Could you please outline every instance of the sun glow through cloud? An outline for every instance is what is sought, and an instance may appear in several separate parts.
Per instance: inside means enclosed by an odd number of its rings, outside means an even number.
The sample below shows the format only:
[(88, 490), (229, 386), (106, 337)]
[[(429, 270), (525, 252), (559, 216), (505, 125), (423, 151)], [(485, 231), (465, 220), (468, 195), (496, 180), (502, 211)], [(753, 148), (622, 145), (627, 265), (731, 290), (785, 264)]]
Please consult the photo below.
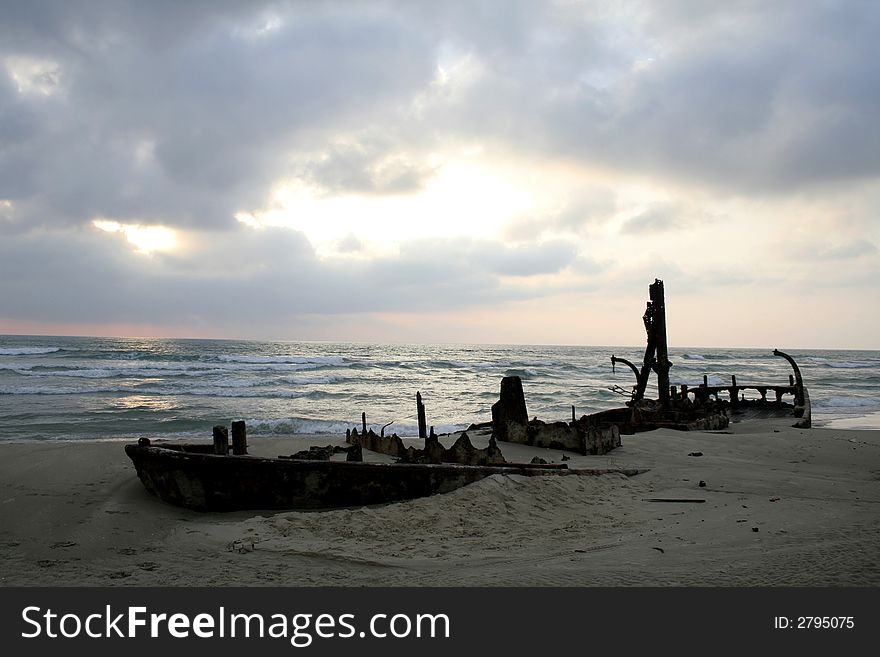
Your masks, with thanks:
[(249, 227), (274, 226), (287, 227), (303, 232), (321, 257), (339, 255), (338, 245), (345, 237), (354, 236), (365, 244), (364, 254), (377, 257), (394, 253), (401, 242), (413, 239), (467, 237), (476, 239), (496, 237), (513, 218), (532, 209), (535, 202), (532, 192), (509, 177), (504, 169), (494, 169), (477, 162), (457, 160), (442, 165), (422, 190), (411, 195), (376, 195), (344, 194), (328, 196), (321, 189), (298, 180), (285, 181), (276, 185), (268, 208), (236, 213), (235, 218)]
[(124, 224), (113, 220), (103, 219), (95, 219), (92, 223), (94, 227), (105, 232), (122, 234), (130, 244), (136, 247), (135, 252), (149, 255), (155, 251), (168, 251), (174, 249), (177, 245), (177, 238), (174, 231), (163, 226), (132, 224)]

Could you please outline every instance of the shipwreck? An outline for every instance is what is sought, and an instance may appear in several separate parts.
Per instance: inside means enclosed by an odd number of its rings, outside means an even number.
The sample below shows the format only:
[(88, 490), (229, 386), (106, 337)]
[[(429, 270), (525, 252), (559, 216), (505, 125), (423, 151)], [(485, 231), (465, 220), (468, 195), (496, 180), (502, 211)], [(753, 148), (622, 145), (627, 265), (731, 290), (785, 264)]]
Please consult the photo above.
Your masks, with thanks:
[[(621, 436), (661, 428), (681, 430), (717, 430), (727, 427), (732, 418), (791, 416), (799, 427), (810, 427), (810, 401), (798, 367), (790, 356), (775, 349), (773, 353), (788, 360), (794, 370), (787, 385), (740, 385), (733, 376), (729, 386), (710, 386), (706, 377), (700, 386), (670, 385), (663, 281), (657, 279), (649, 288), (649, 299), (643, 319), (647, 335), (647, 344), (640, 368), (625, 358), (612, 356), (612, 369), (619, 363), (630, 368), (637, 379), (622, 407), (576, 417), (574, 405), (570, 422), (529, 419), (521, 378), (505, 377), (501, 382), (499, 399), (491, 408), (491, 422), (471, 425), (447, 448), (426, 421), (426, 411), (420, 392), (416, 393), (419, 446), (394, 434), (385, 435), (385, 424), (378, 434), (367, 426), (366, 413), (361, 414), (361, 429), (348, 429), (343, 445), (313, 446), (297, 453), (270, 458), (249, 455), (244, 421), (232, 423), (231, 438), (226, 426), (214, 426), (213, 443), (195, 444), (141, 440), (124, 448), (146, 489), (164, 501), (200, 511), (227, 511), (247, 509), (323, 509), (388, 503), (448, 492), (493, 475), (554, 476), (617, 473), (632, 476), (645, 470), (613, 468), (570, 468), (567, 463), (548, 463), (537, 456), (529, 463), (508, 463), (499, 443), (518, 444), (588, 455), (603, 455), (621, 446)], [(651, 373), (657, 374), (657, 399), (646, 398)], [(489, 437), (487, 447), (474, 447), (468, 432)], [(391, 457), (392, 463), (366, 457), (371, 454)]]

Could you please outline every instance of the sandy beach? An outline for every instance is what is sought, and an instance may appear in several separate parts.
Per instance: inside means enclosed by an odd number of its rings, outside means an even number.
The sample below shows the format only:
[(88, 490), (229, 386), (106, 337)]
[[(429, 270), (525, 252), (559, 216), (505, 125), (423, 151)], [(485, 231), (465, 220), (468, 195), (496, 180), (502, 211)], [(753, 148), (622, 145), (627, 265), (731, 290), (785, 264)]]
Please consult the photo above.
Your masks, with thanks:
[[(661, 430), (623, 437), (623, 446), (603, 457), (572, 456), (570, 467), (635, 467), (649, 470), (632, 478), (621, 475), (546, 477), (495, 476), (449, 494), (383, 506), (316, 512), (202, 514), (170, 506), (147, 494), (118, 441), (0, 444), (0, 584), (5, 585), (213, 585), (417, 585), (487, 586), (554, 585), (880, 586), (880, 431), (794, 429), (786, 419), (732, 424), (728, 430), (710, 433)], [(336, 443), (325, 435), (253, 440), (250, 453), (265, 455), (289, 454), (305, 445)], [(560, 461), (562, 452), (501, 444), (509, 461), (541, 452), (547, 460)], [(659, 502), (657, 498), (705, 500), (701, 502)]]

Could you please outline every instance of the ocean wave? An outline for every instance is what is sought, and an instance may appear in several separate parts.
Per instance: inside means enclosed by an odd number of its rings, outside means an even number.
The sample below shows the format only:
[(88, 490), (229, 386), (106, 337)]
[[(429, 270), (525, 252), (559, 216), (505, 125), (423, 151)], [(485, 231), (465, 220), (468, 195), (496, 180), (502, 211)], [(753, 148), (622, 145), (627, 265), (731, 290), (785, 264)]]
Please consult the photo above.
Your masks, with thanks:
[(203, 387), (198, 388), (131, 386), (76, 387), (52, 385), (53, 386), (0, 386), (0, 395), (44, 395), (48, 396), (109, 394), (175, 396), (223, 398), (297, 399), (307, 396), (311, 393), (305, 391), (251, 390), (244, 388)]
[(706, 356), (699, 354), (689, 354), (685, 353), (687, 354), (683, 354), (683, 358), (691, 360), (706, 360)]
[(178, 377), (199, 377), (228, 374), (229, 370), (219, 369), (189, 369), (185, 368), (143, 365), (136, 367), (93, 368), (46, 368), (38, 366), (23, 367), (21, 372), (16, 368), (17, 373), (32, 376), (59, 377), (97, 379), (128, 377), (135, 378)]
[(216, 357), (220, 362), (251, 364), (294, 364), (324, 366), (343, 367), (351, 366), (352, 363), (347, 362), (345, 358), (338, 356), (314, 356), (310, 357), (277, 355), (269, 356), (258, 356), (234, 354), (224, 354)]
[(530, 379), (539, 375), (535, 370), (526, 368), (515, 368), (506, 370), (504, 374), (505, 377), (518, 376), (523, 379)]
[(245, 419), (249, 434), (262, 435), (324, 434), (344, 435), (346, 430), (352, 428), (352, 423), (330, 420), (321, 420), (298, 418), (258, 419)]
[(130, 388), (116, 387), (92, 388), (93, 389), (78, 387), (51, 386), (2, 386), (0, 389), (0, 395), (77, 395), (97, 393), (107, 393), (136, 392)]
[(275, 383), (293, 385), (319, 385), (323, 384), (327, 385), (336, 384), (351, 380), (351, 377), (332, 375), (327, 376), (319, 376), (313, 377), (303, 376), (281, 377), (275, 380)]
[(9, 348), (0, 348), (0, 356), (38, 355), (44, 355), (61, 351), (61, 347), (11, 347)]
[[(362, 424), (358, 421), (326, 420), (293, 417), (291, 418), (254, 418), (245, 420), (249, 435), (283, 435), (312, 434), (344, 436), (346, 431), (356, 428), (360, 432)], [(386, 427), (385, 434), (396, 433), (403, 437), (414, 437), (418, 435), (418, 424), (396, 423)], [(440, 424), (434, 427), (436, 434), (446, 434), (461, 431), (467, 428), (467, 424), (451, 424)], [(382, 425), (368, 424), (368, 428), (378, 432)]]
[(853, 409), (860, 410), (876, 408), (880, 408), (880, 398), (867, 396), (834, 396), (836, 397), (817, 398), (813, 397), (812, 404), (815, 407), (825, 409), (833, 408), (836, 409)]

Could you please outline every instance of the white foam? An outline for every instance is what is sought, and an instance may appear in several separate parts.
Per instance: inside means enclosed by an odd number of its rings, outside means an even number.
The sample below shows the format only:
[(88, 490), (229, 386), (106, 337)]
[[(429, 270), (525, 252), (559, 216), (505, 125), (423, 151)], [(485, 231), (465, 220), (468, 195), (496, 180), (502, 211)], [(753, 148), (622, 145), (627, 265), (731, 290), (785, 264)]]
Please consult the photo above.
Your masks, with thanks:
[(60, 351), (61, 347), (14, 347), (12, 348), (0, 348), (0, 355), (14, 356), (21, 355), (41, 355), (53, 353)]
[(704, 355), (698, 354), (684, 354), (684, 358), (692, 360), (704, 360), (706, 359)]

